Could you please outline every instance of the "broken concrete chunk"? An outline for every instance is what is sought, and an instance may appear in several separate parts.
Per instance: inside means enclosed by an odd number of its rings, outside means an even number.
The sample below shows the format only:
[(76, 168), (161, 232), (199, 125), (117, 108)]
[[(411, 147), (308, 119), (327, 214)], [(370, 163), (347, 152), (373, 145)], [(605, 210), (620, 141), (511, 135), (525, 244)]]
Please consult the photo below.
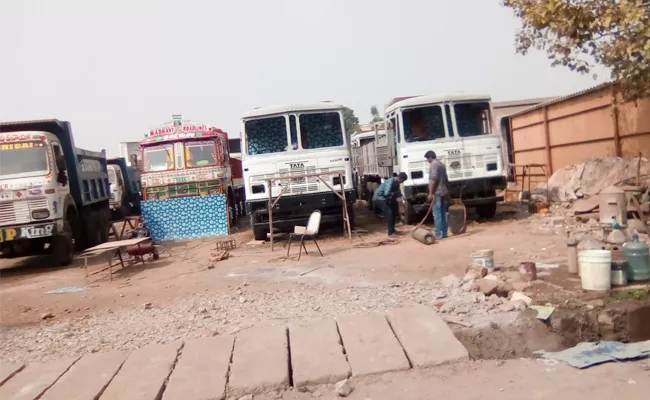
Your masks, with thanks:
[(523, 301), (526, 305), (527, 306), (531, 304), (532, 304), (532, 299), (521, 292), (514, 292), (511, 298), (511, 302), (519, 301), (519, 300)]
[(484, 295), (489, 296), (497, 293), (499, 285), (499, 281), (484, 278), (476, 281), (477, 284), (479, 288), (479, 292), (483, 293)]
[(335, 386), (335, 393), (340, 397), (347, 397), (352, 392), (352, 388), (349, 383), (347, 378), (346, 380), (339, 381)]

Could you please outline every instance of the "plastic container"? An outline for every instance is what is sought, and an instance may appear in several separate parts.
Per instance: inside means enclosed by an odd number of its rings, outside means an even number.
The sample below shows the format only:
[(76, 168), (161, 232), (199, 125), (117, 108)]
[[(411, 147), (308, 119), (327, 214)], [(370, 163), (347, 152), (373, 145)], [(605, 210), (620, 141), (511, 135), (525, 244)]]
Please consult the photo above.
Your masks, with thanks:
[(484, 250), (480, 250), (472, 254), (473, 264), (478, 268), (486, 268), (489, 274), (494, 271), (493, 250), (485, 249)]
[(578, 267), (578, 260), (577, 241), (571, 237), (567, 242), (568, 269), (568, 272), (572, 274), (577, 274), (579, 270)]
[(586, 290), (603, 291), (611, 289), (611, 252), (607, 250), (584, 250), (579, 253), (579, 265), (582, 288)]
[(614, 186), (612, 186), (602, 191), (599, 195), (599, 206), (600, 222), (603, 224), (609, 224), (612, 222), (612, 218), (615, 218), (619, 224), (625, 226), (627, 222), (627, 197), (625, 191), (622, 190)]
[(645, 243), (640, 241), (638, 235), (634, 233), (632, 241), (625, 243), (623, 247), (624, 252), (627, 263), (627, 278), (631, 281), (639, 281), (650, 280), (650, 251), (649, 246)]

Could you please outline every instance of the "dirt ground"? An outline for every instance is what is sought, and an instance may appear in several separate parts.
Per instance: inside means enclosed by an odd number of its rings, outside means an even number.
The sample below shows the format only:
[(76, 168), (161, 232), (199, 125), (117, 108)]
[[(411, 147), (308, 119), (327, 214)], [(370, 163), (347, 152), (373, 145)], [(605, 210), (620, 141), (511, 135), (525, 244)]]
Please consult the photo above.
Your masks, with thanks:
[[(650, 388), (650, 365), (647, 361), (620, 363), (610, 363), (583, 370), (575, 369), (565, 365), (545, 360), (518, 359), (503, 361), (478, 361), (428, 369), (386, 374), (351, 380), (351, 385), (354, 389), (347, 399), (356, 400), (427, 400), (440, 398), (473, 400), (478, 399), (497, 399), (502, 400), (541, 399), (574, 400), (578, 398), (586, 398), (592, 400), (601, 400), (618, 398), (633, 400), (646, 399)], [(325, 400), (339, 398), (334, 393), (333, 385), (315, 387), (306, 392), (291, 391), (280, 394), (254, 397), (261, 399), (303, 400), (317, 398)]]
[[(212, 265), (209, 259), (215, 248), (215, 238), (166, 245), (160, 260), (117, 270), (110, 282), (103, 262), (89, 266), (90, 276), (87, 280), (83, 268), (79, 264), (63, 269), (46, 268), (40, 258), (0, 260), (1, 343), (0, 352), (5, 361), (33, 361), (74, 354), (122, 349), (134, 349), (153, 342), (165, 342), (217, 332), (223, 334), (236, 332), (254, 325), (283, 323), (289, 320), (332, 317), (387, 309), (419, 303), (439, 306), (440, 299), (454, 294), (441, 286), (440, 279), (452, 273), (462, 278), (472, 262), (471, 253), (480, 249), (493, 249), (495, 264), (505, 271), (515, 271), (521, 261), (557, 262), (565, 257), (566, 249), (562, 227), (542, 216), (530, 216), (516, 205), (500, 205), (496, 218), (488, 222), (472, 221), (465, 234), (425, 246), (406, 234), (400, 236), (398, 243), (369, 247), (385, 238), (382, 221), (366, 212), (361, 202), (357, 206), (357, 227), (369, 231), (354, 236), (351, 242), (339, 233), (327, 231), (319, 241), (325, 257), (320, 257), (313, 244), (307, 244), (308, 254), (297, 260), (298, 247), (292, 248), (292, 258), (285, 260), (287, 241), (277, 240), (275, 251), (271, 252), (269, 244), (252, 241), (252, 234), (243, 220), (232, 235), (237, 240), (237, 248), (230, 251), (231, 257)], [(541, 271), (540, 283), (548, 282), (546, 292), (565, 292), (553, 274)], [(47, 294), (52, 290), (71, 287), (81, 291), (59, 294)], [(500, 309), (491, 306), (480, 312), (498, 313)], [(576, 284), (567, 277), (560, 282), (569, 286)], [(410, 227), (400, 227), (407, 234)], [(474, 313), (472, 306), (465, 314)]]

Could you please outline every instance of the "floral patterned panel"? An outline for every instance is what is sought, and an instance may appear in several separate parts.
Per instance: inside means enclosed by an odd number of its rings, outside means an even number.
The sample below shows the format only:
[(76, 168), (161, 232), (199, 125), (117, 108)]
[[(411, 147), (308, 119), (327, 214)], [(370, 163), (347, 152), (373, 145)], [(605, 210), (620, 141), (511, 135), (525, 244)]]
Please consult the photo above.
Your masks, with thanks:
[(287, 150), (287, 140), (286, 121), (285, 117), (274, 117), (247, 121), (245, 125), (248, 155), (254, 155), (265, 154), (281, 152)]
[(340, 146), (343, 146), (343, 132), (340, 117), (338, 113), (332, 112), (330, 113), (308, 114), (302, 114), (299, 118), (300, 124), (302, 149), (311, 149)]
[(141, 208), (144, 225), (149, 229), (153, 240), (160, 241), (190, 239), (228, 235), (228, 211), (225, 194), (218, 195), (182, 197), (159, 200), (147, 200), (141, 202)]
[(431, 140), (440, 139), (445, 137), (445, 131), (442, 110), (439, 106), (435, 106), (431, 107), (425, 107), (407, 111), (404, 112), (404, 136), (407, 142), (411, 142), (414, 141), (412, 124), (414, 113), (420, 113), (420, 117), (424, 119), (424, 127), (426, 135), (426, 140)]

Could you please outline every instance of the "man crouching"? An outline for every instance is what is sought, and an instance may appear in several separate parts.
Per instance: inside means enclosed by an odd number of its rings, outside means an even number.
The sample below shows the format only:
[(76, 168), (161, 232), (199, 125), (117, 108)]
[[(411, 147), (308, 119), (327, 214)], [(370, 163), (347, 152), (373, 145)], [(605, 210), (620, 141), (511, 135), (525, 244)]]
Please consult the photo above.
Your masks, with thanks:
[(382, 209), (387, 228), (388, 237), (394, 236), (396, 232), (395, 227), (397, 216), (399, 212), (398, 203), (403, 201), (400, 185), (407, 180), (407, 175), (403, 172), (398, 175), (399, 176), (387, 179), (377, 188), (372, 199), (374, 206)]

